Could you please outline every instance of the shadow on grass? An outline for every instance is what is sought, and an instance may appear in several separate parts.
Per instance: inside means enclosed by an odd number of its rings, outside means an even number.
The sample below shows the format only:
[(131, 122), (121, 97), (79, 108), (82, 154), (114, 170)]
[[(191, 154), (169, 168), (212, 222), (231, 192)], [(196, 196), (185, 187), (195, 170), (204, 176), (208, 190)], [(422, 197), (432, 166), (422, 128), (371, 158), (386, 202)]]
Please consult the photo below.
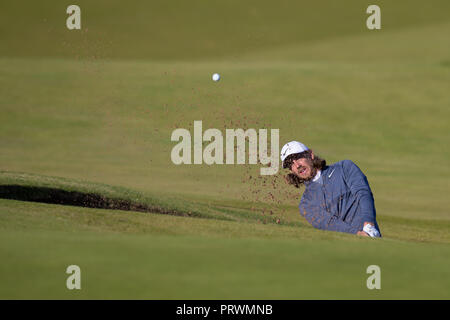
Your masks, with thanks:
[(143, 212), (166, 214), (180, 216), (196, 216), (195, 213), (180, 211), (157, 206), (153, 206), (139, 203), (134, 203), (128, 200), (121, 199), (109, 198), (99, 194), (91, 193), (84, 193), (76, 191), (68, 191), (56, 188), (40, 187), (16, 185), (0, 185), (0, 198), (24, 201), (39, 202), (53, 204), (76, 206), (92, 208), (109, 209)]

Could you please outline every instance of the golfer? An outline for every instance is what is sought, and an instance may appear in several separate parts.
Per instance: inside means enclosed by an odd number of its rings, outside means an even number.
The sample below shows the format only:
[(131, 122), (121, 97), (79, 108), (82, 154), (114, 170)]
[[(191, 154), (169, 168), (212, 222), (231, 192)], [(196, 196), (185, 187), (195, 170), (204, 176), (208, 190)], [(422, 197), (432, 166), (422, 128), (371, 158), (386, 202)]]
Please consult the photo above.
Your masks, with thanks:
[(376, 212), (372, 193), (366, 177), (355, 163), (349, 160), (343, 160), (329, 166), (326, 165), (326, 161), (315, 155), (313, 151), (298, 141), (291, 141), (284, 145), (281, 152), (282, 167), (291, 171), (286, 177), (287, 182), (298, 188), (302, 185), (306, 186), (299, 205), (300, 213), (314, 227), (319, 229), (349, 233), (373, 237), (381, 237), (379, 227), (376, 221)]

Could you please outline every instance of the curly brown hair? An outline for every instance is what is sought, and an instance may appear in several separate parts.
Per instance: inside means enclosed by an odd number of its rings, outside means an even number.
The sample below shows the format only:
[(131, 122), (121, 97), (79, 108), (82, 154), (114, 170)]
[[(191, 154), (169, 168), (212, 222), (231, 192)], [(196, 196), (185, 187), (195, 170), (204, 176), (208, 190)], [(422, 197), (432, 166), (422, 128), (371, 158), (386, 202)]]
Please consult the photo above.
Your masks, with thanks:
[[(283, 162), (283, 168), (291, 168), (293, 161), (298, 159), (303, 158), (309, 159), (315, 172), (318, 170), (323, 170), (326, 166), (326, 160), (323, 159), (316, 155), (314, 155), (314, 159), (312, 159), (312, 154), (311, 149), (303, 152), (289, 155)], [(293, 173), (290, 173), (285, 176), (287, 183), (292, 185), (297, 188), (304, 184), (306, 180), (299, 177)]]

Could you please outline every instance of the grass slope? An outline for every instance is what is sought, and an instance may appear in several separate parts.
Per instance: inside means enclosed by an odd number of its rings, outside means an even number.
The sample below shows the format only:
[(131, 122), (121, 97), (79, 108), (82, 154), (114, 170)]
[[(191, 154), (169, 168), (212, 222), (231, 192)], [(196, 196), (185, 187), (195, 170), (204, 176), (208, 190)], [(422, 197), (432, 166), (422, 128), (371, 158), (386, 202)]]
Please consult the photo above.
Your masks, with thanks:
[[(192, 299), (294, 299), (317, 298), (329, 299), (344, 298), (406, 298), (439, 299), (448, 297), (450, 250), (448, 232), (449, 226), (447, 221), (430, 221), (394, 218), (380, 219), (385, 238), (377, 240), (367, 239), (345, 234), (316, 230), (302, 222), (294, 225), (256, 222), (261, 220), (247, 218), (256, 214), (249, 210), (246, 214), (233, 216), (233, 221), (224, 220), (218, 209), (215, 218), (209, 219), (115, 210), (96, 209), (0, 199), (0, 255), (5, 262), (0, 266), (0, 298), (76, 299), (81, 298)], [(3, 172), (0, 176), (0, 185), (8, 184), (57, 187), (64, 190), (91, 192), (126, 199), (145, 201), (153, 198), (128, 189), (44, 176)], [(65, 289), (65, 269), (72, 264), (80, 265), (82, 272), (82, 290), (78, 292)], [(382, 290), (374, 292), (364, 287), (367, 276), (365, 270), (371, 263), (382, 267)], [(194, 202), (189, 205), (201, 211), (204, 207)], [(164, 197), (159, 203), (166, 203)]]
[[(300, 216), (296, 207), (275, 206), (275, 205), (238, 200), (233, 202), (220, 200), (214, 198), (176, 197), (161, 193), (150, 194), (138, 192), (131, 189), (71, 179), (45, 176), (34, 174), (7, 172), (0, 172), (0, 198), (33, 201), (35, 191), (31, 194), (20, 194), (9, 196), (1, 196), (5, 186), (25, 186), (43, 189), (38, 193), (45, 194), (47, 189), (98, 195), (102, 198), (121, 200), (148, 208), (150, 212), (153, 207), (155, 215), (161, 212), (172, 212), (172, 215), (178, 215), (228, 221), (233, 221), (237, 223), (264, 224), (270, 224), (288, 226), (301, 229), (301, 233), (307, 232), (308, 238), (315, 233), (319, 240), (324, 233), (314, 229)], [(385, 238), (407, 241), (417, 242), (450, 243), (450, 220), (428, 220), (383, 216), (378, 218)], [(36, 225), (37, 221), (29, 221), (32, 226)], [(113, 219), (109, 224), (115, 224)]]
[[(314, 41), (338, 38), (344, 35), (356, 35), (366, 33), (367, 7), (372, 3), (368, 1), (350, 0), (341, 3), (331, 0), (316, 2), (304, 0), (280, 0), (275, 3), (269, 0), (226, 1), (216, 0), (194, 0), (187, 2), (182, 0), (156, 1), (135, 0), (125, 4), (119, 0), (80, 0), (76, 3), (81, 9), (82, 31), (71, 31), (66, 28), (66, 8), (73, 3), (69, 1), (43, 0), (38, 2), (28, 1), (26, 11), (20, 3), (12, 1), (2, 3), (0, 9), (0, 36), (3, 41), (0, 51), (0, 56), (85, 58), (94, 57), (118, 59), (134, 59), (186, 61), (236, 57), (244, 53), (253, 53), (291, 44), (307, 44)], [(430, 0), (425, 2), (418, 0), (378, 0), (377, 4), (382, 8), (382, 30), (404, 29), (448, 20), (449, 3), (445, 0)]]
[[(393, 298), (434, 299), (448, 298), (450, 250), (448, 245), (433, 243), (410, 243), (388, 239), (378, 240), (365, 239), (345, 234), (319, 231), (309, 228), (183, 217), (63, 206), (0, 199), (0, 255), (5, 262), (0, 265), (1, 283), (0, 298), (54, 298), (75, 299), (79, 298), (194, 299), (247, 299), (364, 298)], [(82, 272), (82, 290), (76, 292), (65, 289), (65, 269), (72, 264), (80, 265)], [(366, 268), (373, 264), (380, 265), (382, 272), (382, 291), (371, 291), (366, 288)]]

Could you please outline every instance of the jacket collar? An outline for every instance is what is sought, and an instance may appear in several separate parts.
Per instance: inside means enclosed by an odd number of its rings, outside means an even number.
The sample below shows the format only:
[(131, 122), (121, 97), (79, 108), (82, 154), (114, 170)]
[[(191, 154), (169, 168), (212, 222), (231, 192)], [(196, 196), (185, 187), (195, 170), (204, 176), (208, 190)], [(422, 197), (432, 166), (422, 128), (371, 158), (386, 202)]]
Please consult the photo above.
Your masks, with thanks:
[(305, 182), (304, 183), (307, 188), (311, 187), (315, 185), (322, 185), (324, 181), (325, 177), (328, 173), (330, 168), (330, 166), (326, 166), (325, 168), (321, 170), (321, 173), (319, 178), (315, 181), (312, 180)]

